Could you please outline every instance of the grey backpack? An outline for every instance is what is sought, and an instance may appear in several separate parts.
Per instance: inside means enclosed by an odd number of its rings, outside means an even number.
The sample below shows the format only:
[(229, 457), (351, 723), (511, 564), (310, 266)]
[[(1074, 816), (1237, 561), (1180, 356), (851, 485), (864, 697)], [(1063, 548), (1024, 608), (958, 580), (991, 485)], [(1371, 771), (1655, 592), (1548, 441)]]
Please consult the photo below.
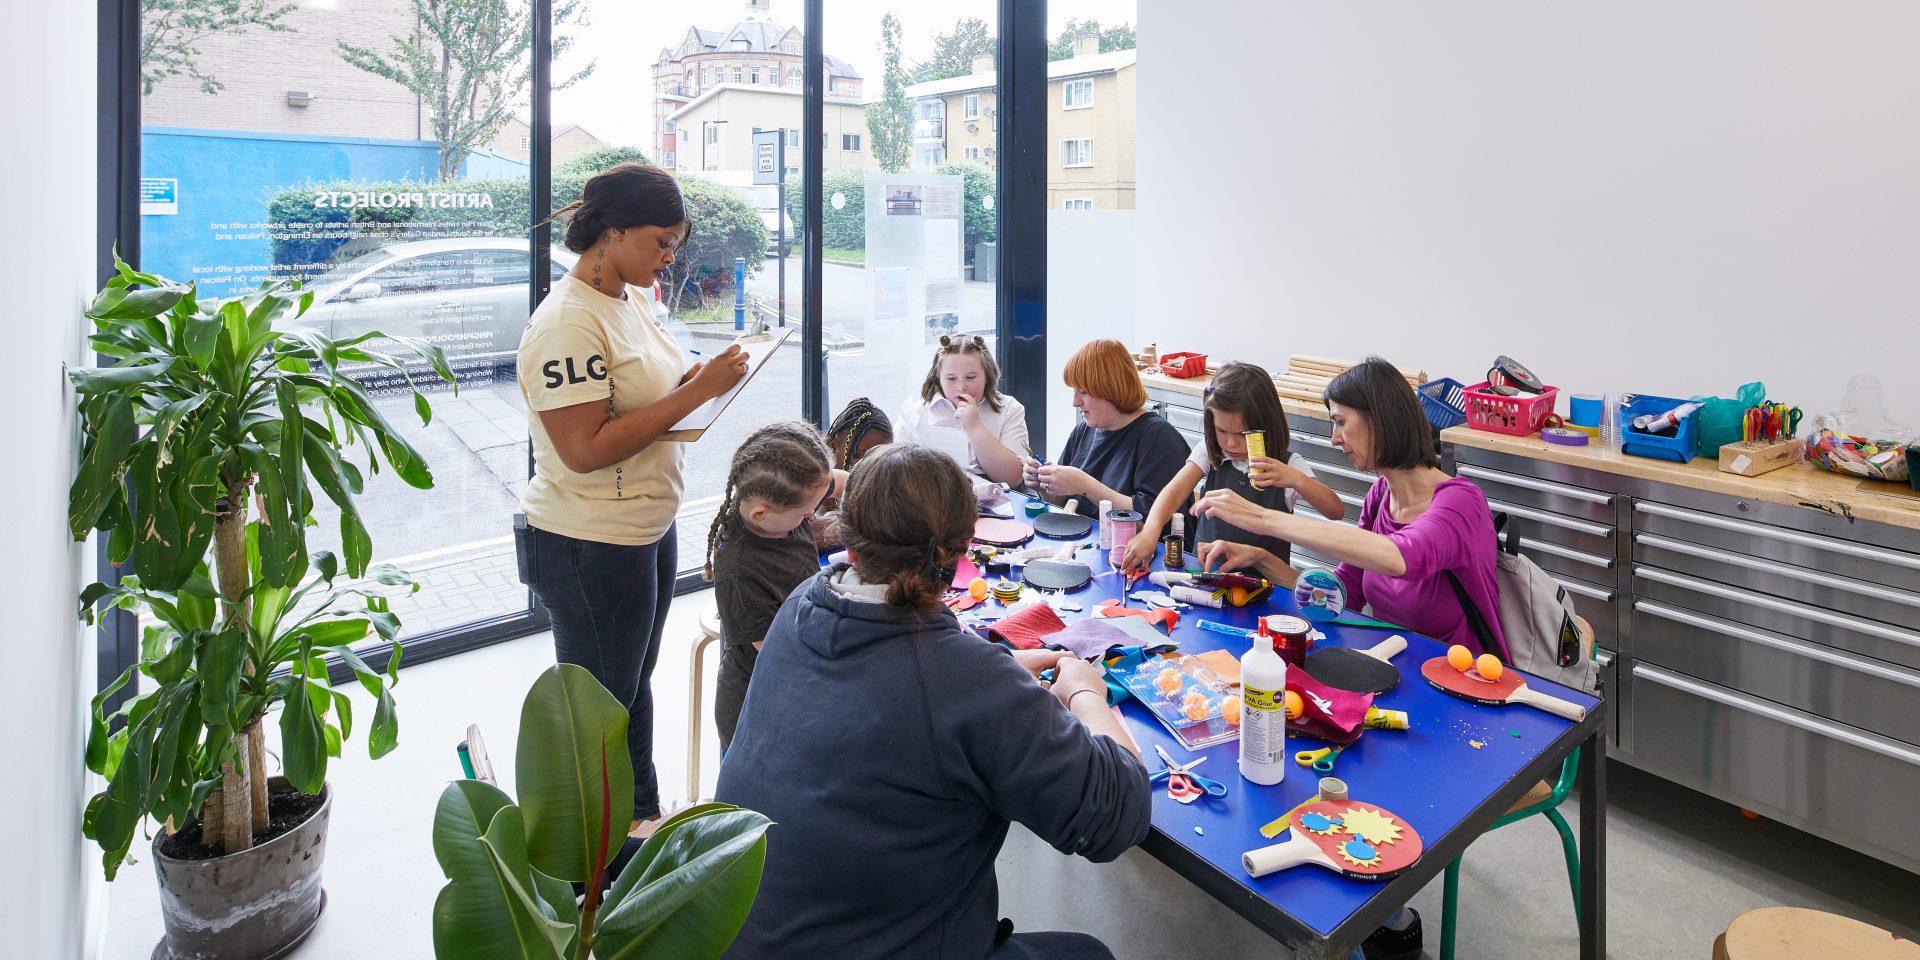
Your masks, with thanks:
[[(1497, 553), (1496, 580), (1499, 624), (1507, 645), (1511, 665), (1527, 673), (1591, 694), (1598, 691), (1598, 667), (1592, 656), (1593, 635), (1591, 627), (1578, 616), (1567, 590), (1529, 559), (1518, 553), (1518, 535), (1510, 535)], [(1494, 649), (1488, 623), (1451, 569), (1446, 573), (1469, 623), (1485, 649)], [(1506, 514), (1494, 513), (1496, 532), (1505, 526)]]

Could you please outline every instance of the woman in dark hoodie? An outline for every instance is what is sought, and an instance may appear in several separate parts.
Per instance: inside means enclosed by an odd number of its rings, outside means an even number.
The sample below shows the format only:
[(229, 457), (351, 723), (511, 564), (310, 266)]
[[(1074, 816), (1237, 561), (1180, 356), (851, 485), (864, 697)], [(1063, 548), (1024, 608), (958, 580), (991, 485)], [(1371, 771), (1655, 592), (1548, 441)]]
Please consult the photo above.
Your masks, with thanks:
[[(1063, 852), (1108, 862), (1148, 835), (1151, 801), (1146, 773), (1106, 700), (1103, 681), (1092, 665), (1056, 651), (1009, 651), (964, 632), (939, 600), (972, 534), (977, 511), (968, 480), (950, 457), (929, 448), (898, 444), (870, 452), (851, 473), (843, 502), (842, 525), (852, 565), (837, 564), (794, 592), (769, 628), (736, 733), (721, 772), (716, 798), (765, 813), (774, 820), (759, 897), (728, 957), (943, 958), (1111, 958), (1097, 939), (1070, 933), (1009, 934), (999, 919), (994, 864), (1011, 821), (1018, 821)], [(1059, 674), (1050, 688), (1036, 680), (1050, 666)]]

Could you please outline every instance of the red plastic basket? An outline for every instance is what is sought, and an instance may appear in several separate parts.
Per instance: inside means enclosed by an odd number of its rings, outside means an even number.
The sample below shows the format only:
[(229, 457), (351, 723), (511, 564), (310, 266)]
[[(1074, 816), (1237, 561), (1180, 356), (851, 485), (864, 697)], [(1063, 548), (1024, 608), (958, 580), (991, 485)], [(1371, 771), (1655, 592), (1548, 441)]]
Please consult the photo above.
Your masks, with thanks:
[(1474, 429), (1516, 436), (1525, 436), (1539, 431), (1554, 410), (1557, 401), (1558, 387), (1548, 386), (1538, 395), (1520, 394), (1505, 396), (1492, 392), (1487, 381), (1483, 381), (1465, 389), (1464, 400), (1467, 424)]
[(1168, 353), (1159, 358), (1159, 367), (1164, 375), (1174, 378), (1193, 378), (1206, 374), (1206, 354), (1183, 352)]

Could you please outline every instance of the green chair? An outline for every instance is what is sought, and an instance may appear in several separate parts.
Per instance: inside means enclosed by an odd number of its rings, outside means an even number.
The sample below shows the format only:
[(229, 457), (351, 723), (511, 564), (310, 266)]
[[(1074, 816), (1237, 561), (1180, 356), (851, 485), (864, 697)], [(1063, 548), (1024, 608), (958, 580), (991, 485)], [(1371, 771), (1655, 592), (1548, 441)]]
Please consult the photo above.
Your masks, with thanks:
[[(1543, 781), (1489, 828), (1488, 832), (1537, 814), (1545, 816), (1556, 828), (1561, 838), (1577, 924), (1580, 912), (1580, 863), (1578, 846), (1572, 830), (1557, 808), (1565, 800), (1576, 781), (1581, 749), (1577, 748), (1564, 760), (1556, 782), (1550, 785)], [(1447, 866), (1444, 876), (1440, 960), (1453, 960), (1457, 916), (1459, 875), (1464, 853)], [(1588, 656), (1592, 657), (1595, 646), (1591, 625), (1581, 618), (1579, 622)]]

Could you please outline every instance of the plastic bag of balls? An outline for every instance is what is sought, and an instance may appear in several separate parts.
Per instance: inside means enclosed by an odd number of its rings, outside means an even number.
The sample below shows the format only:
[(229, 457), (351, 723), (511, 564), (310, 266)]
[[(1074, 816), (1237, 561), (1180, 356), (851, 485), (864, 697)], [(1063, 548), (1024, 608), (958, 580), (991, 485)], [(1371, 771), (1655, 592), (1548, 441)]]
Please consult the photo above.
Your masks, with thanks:
[(1829, 471), (1878, 480), (1904, 482), (1910, 479), (1904, 441), (1876, 440), (1864, 437), (1839, 434), (1830, 429), (1821, 429), (1808, 436), (1806, 443), (1807, 460), (1814, 465)]

